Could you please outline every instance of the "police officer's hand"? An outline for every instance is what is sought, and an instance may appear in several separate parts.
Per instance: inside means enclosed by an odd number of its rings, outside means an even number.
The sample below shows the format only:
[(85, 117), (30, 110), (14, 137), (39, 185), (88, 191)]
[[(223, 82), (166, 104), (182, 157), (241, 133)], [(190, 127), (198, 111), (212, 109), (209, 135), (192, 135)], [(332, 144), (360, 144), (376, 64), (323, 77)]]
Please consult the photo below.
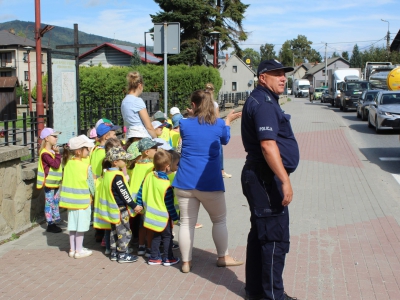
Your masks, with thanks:
[(288, 178), (288, 180), (282, 183), (282, 189), (284, 197), (282, 203), (283, 206), (288, 206), (291, 202), (293, 198), (293, 192), (290, 180)]

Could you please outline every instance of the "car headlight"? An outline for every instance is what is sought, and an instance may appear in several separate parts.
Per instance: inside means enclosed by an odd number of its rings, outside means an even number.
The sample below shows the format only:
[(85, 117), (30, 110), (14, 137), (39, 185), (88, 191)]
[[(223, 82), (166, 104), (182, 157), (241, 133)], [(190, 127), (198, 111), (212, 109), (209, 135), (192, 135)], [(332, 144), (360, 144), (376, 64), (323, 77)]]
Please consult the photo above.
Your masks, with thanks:
[(350, 98), (351, 97), (347, 96), (346, 95), (345, 100), (350, 100)]
[(381, 115), (390, 116), (392, 116), (392, 114), (388, 112), (383, 111), (379, 111), (377, 112)]

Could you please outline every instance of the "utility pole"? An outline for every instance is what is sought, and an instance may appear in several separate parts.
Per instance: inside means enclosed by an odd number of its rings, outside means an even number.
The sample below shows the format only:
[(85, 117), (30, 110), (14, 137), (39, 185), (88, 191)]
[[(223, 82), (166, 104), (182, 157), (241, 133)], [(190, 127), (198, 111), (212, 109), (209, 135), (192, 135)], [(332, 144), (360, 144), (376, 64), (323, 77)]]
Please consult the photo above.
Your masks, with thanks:
[(381, 21), (389, 23), (388, 24), (387, 39), (387, 50), (388, 60), (390, 56), (390, 36), (389, 25), (390, 25), (389, 21), (381, 19)]
[(325, 88), (327, 85), (327, 43), (325, 43), (325, 59), (324, 57), (325, 63)]

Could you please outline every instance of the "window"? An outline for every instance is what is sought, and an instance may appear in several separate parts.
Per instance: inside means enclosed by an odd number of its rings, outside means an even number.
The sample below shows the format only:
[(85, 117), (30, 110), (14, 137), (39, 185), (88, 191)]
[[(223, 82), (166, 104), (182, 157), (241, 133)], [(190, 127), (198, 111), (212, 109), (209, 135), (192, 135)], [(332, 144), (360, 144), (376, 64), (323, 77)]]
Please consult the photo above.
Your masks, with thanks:
[(11, 63), (12, 55), (12, 53), (10, 52), (2, 52), (4, 53), (0, 53), (0, 58), (2, 63)]
[(28, 53), (24, 52), (26, 53), (23, 53), (23, 61), (27, 63), (28, 61)]
[(237, 73), (237, 66), (233, 66), (233, 70), (232, 68), (233, 73)]
[(29, 81), (29, 75), (28, 71), (24, 71), (24, 75), (25, 81)]
[(0, 72), (0, 77), (11, 77), (12, 75), (11, 71), (7, 71), (9, 72)]
[(236, 82), (232, 82), (232, 91), (236, 91), (237, 89), (237, 83)]
[(44, 59), (43, 61), (44, 56), (45, 55), (41, 54), (41, 63), (44, 64)]

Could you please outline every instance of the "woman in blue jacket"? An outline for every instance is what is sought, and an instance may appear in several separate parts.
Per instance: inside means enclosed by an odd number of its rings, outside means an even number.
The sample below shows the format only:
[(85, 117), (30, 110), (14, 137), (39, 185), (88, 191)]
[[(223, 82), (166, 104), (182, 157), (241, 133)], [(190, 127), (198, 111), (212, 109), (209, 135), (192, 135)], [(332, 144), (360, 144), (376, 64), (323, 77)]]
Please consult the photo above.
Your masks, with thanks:
[(180, 131), (182, 142), (181, 158), (173, 185), (179, 202), (180, 214), (179, 244), (182, 256), (182, 272), (186, 273), (190, 271), (191, 267), (192, 253), (195, 225), (197, 221), (200, 202), (208, 213), (213, 224), (212, 233), (218, 256), (217, 265), (221, 267), (240, 265), (244, 262), (237, 261), (228, 255), (228, 235), (226, 223), (226, 206), (224, 194), (224, 185), (220, 165), (220, 146), (228, 144), (230, 137), (230, 122), (240, 117), (242, 113), (236, 113), (232, 110), (228, 115), (225, 122), (221, 119), (217, 118), (211, 93), (199, 89), (191, 95), (191, 117), (180, 120)]

